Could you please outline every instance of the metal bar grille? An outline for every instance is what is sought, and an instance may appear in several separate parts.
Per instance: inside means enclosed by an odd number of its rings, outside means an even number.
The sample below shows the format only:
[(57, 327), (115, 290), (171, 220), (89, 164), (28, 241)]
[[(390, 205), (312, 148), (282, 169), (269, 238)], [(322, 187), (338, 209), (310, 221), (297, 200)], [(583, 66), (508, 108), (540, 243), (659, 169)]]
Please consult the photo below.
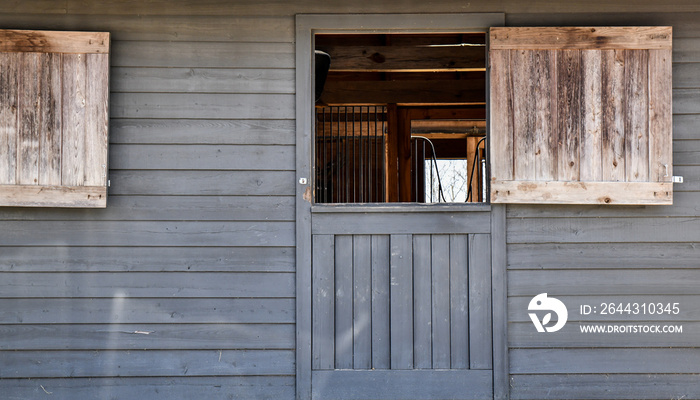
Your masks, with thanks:
[(317, 203), (352, 203), (385, 202), (385, 178), (386, 106), (328, 106), (316, 108), (315, 163), (315, 199)]

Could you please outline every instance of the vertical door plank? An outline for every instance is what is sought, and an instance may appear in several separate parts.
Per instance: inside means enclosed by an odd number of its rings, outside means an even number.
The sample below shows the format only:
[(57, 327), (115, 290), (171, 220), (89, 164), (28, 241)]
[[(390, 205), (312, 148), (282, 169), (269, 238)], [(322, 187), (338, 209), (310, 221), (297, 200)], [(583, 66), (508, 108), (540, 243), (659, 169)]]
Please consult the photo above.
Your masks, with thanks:
[(580, 158), (580, 179), (584, 181), (602, 181), (602, 150), (601, 146), (602, 124), (601, 50), (584, 50), (582, 54), (582, 86), (581, 99), (583, 116), (582, 120)]
[(469, 305), (470, 369), (490, 369), (492, 365), (491, 350), (492, 346), (491, 291), (491, 259), (490, 234), (470, 234), (469, 247)]
[(391, 307), (390, 313), (391, 323), (391, 369), (413, 369), (413, 304), (412, 299), (413, 295), (412, 246), (412, 235), (391, 235), (391, 264), (390, 269), (391, 291), (390, 295)]
[(532, 155), (535, 147), (536, 117), (536, 110), (532, 100), (535, 95), (535, 86), (532, 81), (535, 76), (533, 51), (512, 50), (511, 55), (511, 60), (513, 92), (513, 167), (514, 180), (534, 180), (536, 176), (535, 166)]
[(672, 92), (671, 65), (672, 55), (670, 50), (649, 50), (649, 99), (650, 103), (649, 126), (650, 182), (670, 182), (672, 178), (672, 136), (671, 132), (672, 126)]
[(535, 173), (535, 179), (547, 181), (556, 179), (557, 173), (557, 155), (558, 141), (556, 126), (557, 105), (556, 100), (556, 63), (557, 59), (555, 51), (547, 50), (533, 51), (534, 63), (533, 74), (534, 96), (531, 100), (535, 105), (535, 144), (527, 153), (523, 154), (533, 158)]
[(449, 259), (450, 277), (449, 288), (451, 308), (450, 331), (451, 369), (469, 369), (469, 330), (468, 263), (468, 235), (450, 235), (450, 252)]
[(579, 156), (580, 134), (580, 120), (581, 98), (580, 94), (581, 68), (581, 50), (559, 50), (557, 54), (557, 84), (558, 124), (557, 129), (559, 133), (558, 160), (558, 180), (565, 181), (578, 181), (580, 176)]
[(42, 58), (41, 95), (41, 118), (40, 141), (41, 154), (39, 160), (39, 184), (52, 186), (61, 184), (61, 155), (62, 133), (62, 91), (61, 74), (62, 54), (51, 53)]
[(39, 164), (41, 111), (42, 107), (41, 102), (42, 65), (42, 59), (47, 55), (40, 53), (22, 53), (19, 98), (19, 123), (17, 161), (17, 184), (24, 185), (39, 185)]
[(337, 235), (335, 238), (335, 368), (342, 369), (351, 369), (353, 366), (353, 237), (350, 235)]
[(624, 111), (625, 95), (624, 76), (625, 62), (623, 50), (602, 50), (601, 55), (601, 67), (602, 103), (603, 122), (601, 143), (602, 151), (602, 181), (625, 181), (625, 136)]
[(334, 368), (334, 246), (334, 235), (313, 235), (312, 240), (312, 360), (312, 369), (317, 370)]
[(433, 349), (432, 354), (433, 368), (440, 369), (445, 369), (450, 368), (450, 290), (450, 260), (449, 235), (433, 235), (431, 256), (432, 260), (432, 321), (433, 335), (432, 339)]
[(431, 313), (431, 235), (413, 235), (413, 242), (413, 327), (414, 331), (413, 335), (414, 367), (419, 369), (432, 367), (432, 356), (431, 352), (432, 332), (431, 326), (432, 322)]
[(625, 120), (626, 175), (627, 181), (633, 182), (638, 181), (647, 181), (649, 176), (649, 150), (648, 121), (649, 112), (648, 107), (648, 50), (625, 50), (626, 63), (625, 68), (625, 82), (627, 105), (627, 114)]
[(106, 186), (107, 149), (108, 145), (108, 106), (109, 90), (108, 86), (109, 64), (108, 54), (86, 54), (87, 76), (87, 95), (85, 131), (85, 186)]
[(372, 368), (377, 369), (388, 369), (390, 366), (390, 303), (389, 299), (390, 293), (390, 244), (388, 235), (374, 235), (371, 237), (372, 279), (372, 320), (371, 324), (372, 328)]
[(494, 133), (490, 138), (491, 155), (490, 159), (492, 179), (500, 181), (513, 180), (513, 118), (513, 97), (512, 93), (513, 87), (510, 77), (511, 71), (509, 50), (491, 50), (490, 55), (490, 100), (491, 104), (490, 121), (490, 128)]
[(62, 184), (68, 186), (83, 186), (85, 182), (84, 160), (85, 152), (85, 131), (86, 79), (87, 70), (85, 54), (63, 54), (63, 74), (62, 78), (63, 92), (63, 114), (62, 118), (63, 124), (62, 180)]
[(353, 364), (355, 369), (371, 369), (371, 346), (372, 342), (371, 333), (372, 329), (371, 320), (371, 285), (372, 281), (371, 272), (371, 239), (369, 235), (355, 235), (353, 241), (353, 283), (354, 287), (353, 302)]
[(0, 95), (0, 184), (16, 184), (17, 168), (17, 139), (18, 117), (18, 72), (20, 68), (20, 63), (21, 53), (0, 53)]

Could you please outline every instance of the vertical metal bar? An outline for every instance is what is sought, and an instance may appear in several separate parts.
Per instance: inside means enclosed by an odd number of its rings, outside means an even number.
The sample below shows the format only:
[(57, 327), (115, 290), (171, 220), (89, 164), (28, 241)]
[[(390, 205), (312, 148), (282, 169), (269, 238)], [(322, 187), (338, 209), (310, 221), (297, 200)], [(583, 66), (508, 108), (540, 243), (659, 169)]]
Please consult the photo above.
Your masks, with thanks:
[(344, 134), (345, 141), (344, 145), (345, 155), (344, 159), (345, 181), (345, 185), (344, 202), (349, 202), (348, 194), (349, 192), (349, 174), (348, 176), (349, 170), (350, 160), (348, 156), (349, 155), (348, 134), (348, 110), (346, 105), (344, 108), (344, 118), (345, 136)]
[(425, 147), (425, 143), (423, 140), (422, 153), (422, 157), (421, 161), (423, 164), (423, 170), (422, 168), (423, 174), (423, 200), (424, 204), (426, 202), (425, 191), (425, 164), (426, 154), (425, 150), (426, 146)]
[(356, 186), (357, 179), (356, 175), (357, 169), (357, 164), (356, 159), (357, 155), (356, 146), (357, 141), (356, 134), (355, 126), (356, 112), (356, 107), (352, 107), (352, 130), (353, 134), (352, 137), (353, 167), (352, 172), (353, 178), (352, 182), (353, 196), (353, 203), (356, 202), (357, 194), (357, 184)]
[(382, 180), (381, 184), (382, 190), (382, 201), (386, 201), (386, 147), (386, 128), (387, 112), (387, 108), (383, 106), (383, 114), (384, 118), (382, 119), (381, 140), (382, 143), (381, 148), (381, 172)]
[[(373, 165), (372, 164), (372, 146), (371, 148), (372, 139), (375, 134), (371, 128), (371, 113), (368, 113), (368, 119), (367, 123), (368, 129), (368, 145), (367, 143), (368, 151), (368, 163), (367, 161), (368, 169), (368, 192), (367, 201), (369, 202), (373, 201), (373, 194), (374, 192), (372, 184)], [(374, 106), (374, 113), (376, 117), (376, 106)], [(375, 127), (376, 130), (376, 124)]]

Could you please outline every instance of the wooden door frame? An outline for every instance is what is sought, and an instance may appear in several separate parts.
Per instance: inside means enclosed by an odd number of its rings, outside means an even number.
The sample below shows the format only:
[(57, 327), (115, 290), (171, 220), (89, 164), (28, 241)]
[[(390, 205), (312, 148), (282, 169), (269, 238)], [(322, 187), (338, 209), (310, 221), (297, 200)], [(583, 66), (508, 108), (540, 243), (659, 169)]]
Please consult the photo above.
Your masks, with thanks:
[[(471, 13), (463, 14), (301, 14), (296, 16), (296, 216), (296, 399), (311, 399), (311, 239), (311, 209), (313, 202), (313, 184), (312, 180), (314, 89), (313, 71), (314, 35), (321, 33), (371, 33), (375, 34), (420, 33), (487, 32), (490, 27), (505, 25), (505, 15), (501, 13)], [(492, 297), (494, 399), (507, 399), (509, 394), (507, 338), (506, 285), (505, 205), (491, 205)]]

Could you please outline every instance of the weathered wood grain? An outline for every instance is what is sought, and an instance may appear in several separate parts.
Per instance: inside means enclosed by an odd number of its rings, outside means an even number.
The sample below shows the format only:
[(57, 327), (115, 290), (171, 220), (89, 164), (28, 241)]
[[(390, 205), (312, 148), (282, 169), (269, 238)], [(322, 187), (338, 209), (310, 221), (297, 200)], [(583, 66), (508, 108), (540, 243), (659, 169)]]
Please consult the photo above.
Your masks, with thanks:
[(491, 181), (491, 196), (492, 202), (503, 203), (562, 204), (616, 204), (635, 205), (654, 204), (669, 205), (673, 204), (673, 184), (662, 182), (578, 182), (556, 181)]
[(109, 44), (110, 40), (108, 32), (93, 32), (41, 31), (6, 30), (2, 29), (0, 32), (0, 51), (5, 52), (24, 52), (47, 53), (109, 53)]
[(582, 77), (580, 94), (582, 106), (579, 155), (580, 179), (584, 181), (602, 181), (602, 156), (603, 148), (602, 143), (603, 115), (602, 110), (603, 106), (602, 95), (602, 55), (600, 50), (582, 51), (581, 60)]
[(17, 185), (37, 185), (39, 176), (39, 156), (41, 112), (42, 107), (40, 103), (42, 76), (45, 72), (42, 68), (42, 58), (46, 56), (38, 53), (23, 53), (20, 58), (19, 89), (18, 99), (19, 113), (19, 122), (17, 128)]
[(556, 98), (558, 107), (556, 116), (556, 130), (558, 146), (557, 161), (557, 181), (580, 181), (581, 139), (581, 105), (582, 83), (581, 50), (576, 50), (563, 50), (556, 52), (557, 62), (556, 80), (557, 84)]
[(637, 49), (641, 48), (650, 49), (670, 49), (672, 27), (651, 26), (649, 27), (532, 27), (504, 28), (496, 27), (490, 29), (490, 48), (498, 50), (505, 49), (550, 49), (554, 50), (569, 49), (592, 50)]
[[(626, 181), (633, 182), (644, 182), (649, 180), (649, 68), (649, 52), (645, 50), (625, 50), (625, 69), (624, 82), (626, 103), (625, 128), (625, 147)], [(658, 140), (667, 140), (665, 137)]]
[[(62, 117), (62, 54), (47, 54), (42, 57), (41, 93), (40, 97), (41, 113), (39, 133), (41, 137), (40, 144), (38, 183), (42, 185), (61, 185), (61, 172), (62, 126), (63, 122)], [(107, 144), (105, 142), (102, 151), (106, 152)], [(103, 120), (106, 125), (108, 121), (106, 115)], [(105, 80), (100, 83), (106, 85)]]
[(86, 54), (86, 77), (87, 81), (86, 88), (85, 131), (85, 149), (84, 160), (85, 166), (84, 177), (85, 185), (92, 186), (107, 185), (108, 153), (109, 97), (109, 55), (103, 54)]
[[(160, 324), (159, 327), (165, 327), (169, 324), (239, 324), (244, 333), (248, 323), (254, 332), (256, 324), (294, 324), (294, 298), (288, 298), (161, 298), (136, 298), (116, 297), (114, 298), (53, 298), (49, 303), (43, 298), (6, 298), (1, 300), (0, 325), (24, 324), (37, 325), (48, 327), (56, 324), (70, 326), (80, 324), (116, 324), (132, 324), (136, 326), (144, 324)], [(7, 342), (3, 344), (10, 347), (13, 342)]]
[(624, 109), (625, 95), (624, 71), (625, 67), (624, 50), (603, 50), (601, 56), (602, 67), (601, 74), (602, 93), (601, 97), (602, 105), (602, 132), (601, 136), (602, 166), (602, 179), (606, 181), (625, 181), (626, 161)]
[(0, 146), (2, 158), (0, 156), (0, 184), (15, 184), (17, 177), (17, 152), (19, 93), (19, 71), (21, 67), (21, 54), (5, 53), (0, 53), (0, 65), (4, 66), (0, 70)]
[[(168, 350), (156, 351), (131, 350), (127, 351), (65, 351), (57, 352), (35, 351), (9, 352), (2, 358), (6, 367), (0, 374), (3, 378), (85, 377), (178, 376), (186, 375), (193, 376), (249, 375), (288, 375), (294, 373), (294, 352), (289, 350)], [(36, 364), (41, 364), (42, 368), (36, 368)]]
[(534, 61), (531, 70), (531, 83), (534, 87), (534, 97), (529, 100), (535, 103), (534, 127), (533, 134), (535, 138), (533, 146), (527, 149), (522, 153), (515, 153), (516, 159), (520, 157), (533, 157), (533, 161), (536, 179), (549, 180), (558, 177), (558, 162), (559, 156), (553, 149), (560, 148), (559, 141), (556, 135), (557, 117), (560, 105), (552, 94), (558, 90), (557, 74), (558, 66), (558, 60), (555, 53), (551, 51), (535, 51), (533, 55)]
[(626, 397), (638, 399), (657, 399), (690, 397), (699, 397), (697, 383), (700, 375), (692, 374), (539, 374), (537, 375), (513, 375), (511, 379), (511, 398), (515, 400), (534, 399), (579, 399), (583, 396), (587, 399), (604, 399)]
[(499, 132), (499, 134), (491, 136), (489, 145), (490, 151), (491, 175), (493, 180), (508, 180), (513, 179), (513, 119), (508, 117), (514, 113), (512, 88), (510, 77), (511, 66), (510, 51), (490, 51), (489, 55), (490, 81), (490, 125), (493, 132)]
[(102, 208), (106, 207), (107, 189), (103, 186), (49, 186), (27, 185), (0, 185), (0, 206), (27, 207), (75, 207)]
[(161, 377), (109, 378), (42, 378), (41, 381), (29, 379), (0, 379), (0, 389), (8, 400), (19, 400), (36, 397), (47, 396), (48, 391), (53, 399), (93, 399), (114, 396), (124, 398), (146, 397), (158, 400), (172, 399), (177, 397), (194, 398), (206, 393), (210, 400), (227, 400), (232, 396), (236, 398), (254, 397), (264, 399), (294, 398), (294, 378), (290, 376), (234, 376), (216, 377), (208, 376), (206, 377)]
[(238, 246), (294, 246), (293, 222), (242, 221), (224, 222), (198, 222), (118, 221), (9, 221), (2, 224), (6, 229), (0, 236), (0, 245), (89, 246), (226, 246), (234, 244)]
[(62, 78), (63, 90), (62, 104), (63, 108), (63, 123), (62, 170), (62, 185), (80, 186), (84, 184), (85, 162), (84, 164), (86, 129), (86, 105), (88, 100), (86, 91), (87, 85), (87, 62), (85, 54), (63, 54), (63, 70), (68, 72)]
[(264, 279), (261, 279), (261, 273), (225, 273), (217, 272), (191, 273), (183, 272), (164, 274), (156, 272), (102, 273), (91, 272), (79, 273), (8, 273), (1, 273), (4, 284), (0, 291), (1, 297), (12, 297), (35, 298), (39, 297), (76, 298), (93, 298), (97, 297), (118, 298), (138, 297), (147, 298), (174, 297), (267, 297), (294, 297), (294, 275), (290, 273), (264, 273)]
[(78, 323), (73, 325), (67, 324), (41, 325), (26, 324), (0, 325), (0, 331), (5, 339), (0, 346), (1, 351), (54, 350), (176, 350), (194, 349), (198, 350), (275, 349), (293, 350), (294, 342), (294, 324), (180, 324), (171, 322), (166, 324), (128, 324), (114, 323), (98, 325)]
[[(537, 135), (535, 118), (536, 114), (535, 103), (531, 100), (535, 99), (535, 87), (532, 82), (533, 78), (537, 79), (533, 72), (534, 56), (532, 52), (513, 50), (510, 52), (511, 64), (510, 76), (506, 78), (512, 81), (513, 114), (504, 116), (499, 118), (512, 118), (513, 132), (513, 180), (532, 180), (536, 179), (535, 163), (532, 157)], [(499, 67), (492, 65), (492, 69)]]

